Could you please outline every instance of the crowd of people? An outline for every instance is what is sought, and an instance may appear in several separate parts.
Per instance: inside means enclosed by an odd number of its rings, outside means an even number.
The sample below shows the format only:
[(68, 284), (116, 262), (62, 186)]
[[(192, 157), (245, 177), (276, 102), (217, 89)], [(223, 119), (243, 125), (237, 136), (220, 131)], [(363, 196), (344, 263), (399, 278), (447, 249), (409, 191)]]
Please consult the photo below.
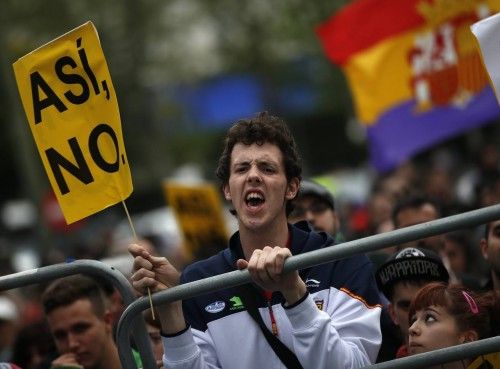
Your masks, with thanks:
[[(283, 264), (288, 257), (335, 245), (345, 241), (426, 222), (467, 210), (500, 203), (499, 149), (488, 145), (476, 168), (462, 175), (455, 194), (445, 167), (434, 166), (423, 176), (411, 162), (375, 180), (367, 205), (347, 210), (324, 186), (303, 176), (300, 154), (286, 123), (280, 118), (262, 112), (253, 118), (240, 120), (228, 130), (216, 171), (222, 193), (237, 221), (238, 228), (222, 251), (208, 258), (185, 265), (183, 258), (166, 257), (147, 240), (130, 244), (128, 250), (133, 261), (124, 270), (138, 296), (167, 289), (180, 284), (239, 269), (249, 269), (253, 283), (155, 307), (155, 319), (146, 311), (144, 317), (159, 368), (359, 368), (375, 363), (496, 336), (499, 329), (500, 297), (500, 219), (481, 226), (392, 246), (364, 255), (358, 255), (298, 271), (283, 273)], [(31, 291), (32, 298), (26, 303), (24, 294), (6, 290), (0, 297), (0, 360), (24, 369), (63, 368), (121, 368), (113, 332), (124, 307), (116, 290), (102, 281), (86, 276), (76, 275), (56, 280)], [(444, 364), (444, 368), (500, 368), (500, 355), (495, 353)], [(142, 367), (139, 355), (134, 350), (137, 366)]]

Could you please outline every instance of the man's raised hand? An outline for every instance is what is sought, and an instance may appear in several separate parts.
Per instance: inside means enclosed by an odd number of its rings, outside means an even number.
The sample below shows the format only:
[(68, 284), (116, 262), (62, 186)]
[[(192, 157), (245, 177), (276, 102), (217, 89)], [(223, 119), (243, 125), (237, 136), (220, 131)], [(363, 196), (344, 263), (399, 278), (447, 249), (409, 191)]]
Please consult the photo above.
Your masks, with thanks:
[(153, 256), (141, 246), (136, 244), (130, 244), (128, 250), (134, 258), (132, 280), (133, 287), (140, 293), (144, 294), (147, 288), (149, 287), (153, 293), (178, 285), (180, 274), (170, 262), (164, 257)]

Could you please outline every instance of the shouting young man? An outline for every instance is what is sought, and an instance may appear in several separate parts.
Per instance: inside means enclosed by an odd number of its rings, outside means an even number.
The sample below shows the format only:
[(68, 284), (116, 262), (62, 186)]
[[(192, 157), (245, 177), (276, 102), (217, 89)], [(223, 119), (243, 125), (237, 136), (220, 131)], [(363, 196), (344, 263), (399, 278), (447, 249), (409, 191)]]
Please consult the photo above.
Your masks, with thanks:
[[(287, 216), (291, 210), (290, 202), (298, 193), (301, 177), (301, 163), (295, 142), (285, 122), (279, 118), (263, 113), (252, 119), (240, 120), (229, 130), (216, 172), (220, 182), (225, 199), (231, 202), (239, 229), (230, 239), (228, 248), (216, 255), (188, 266), (180, 277), (180, 284), (240, 269), (248, 269), (254, 283), (246, 287), (228, 288), (180, 302), (176, 302), (158, 307), (162, 328), (165, 368), (332, 368), (360, 368), (374, 362), (381, 342), (379, 297), (369, 260), (364, 256), (351, 257), (299, 271), (283, 273), (284, 262), (289, 257), (330, 246), (334, 241), (325, 233), (315, 233), (303, 221), (304, 229), (287, 224)], [(155, 292), (179, 284), (178, 273), (165, 258), (151, 256), (139, 245), (130, 245), (129, 250), (135, 258), (133, 280), (134, 288), (143, 293), (148, 287)]]

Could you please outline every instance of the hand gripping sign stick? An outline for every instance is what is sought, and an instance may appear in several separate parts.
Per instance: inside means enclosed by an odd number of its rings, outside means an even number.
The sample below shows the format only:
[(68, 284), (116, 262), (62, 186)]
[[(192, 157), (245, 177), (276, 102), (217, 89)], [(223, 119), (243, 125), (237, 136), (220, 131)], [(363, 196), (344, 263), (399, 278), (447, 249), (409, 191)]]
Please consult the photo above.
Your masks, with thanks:
[(137, 238), (124, 201), (131, 194), (133, 187), (122, 134), (120, 117), (117, 99), (108, 68), (95, 27), (90, 21), (23, 56), (13, 64), (16, 80), (24, 109), (45, 169), (67, 224), (72, 223), (122, 201), (135, 238)]
[[(125, 203), (126, 202), (122, 201), (123, 206), (127, 216), (128, 221), (132, 231), (134, 239), (137, 243), (138, 239), (138, 238), (129, 213)], [(148, 296), (149, 300), (152, 318), (154, 320), (155, 320), (155, 316), (154, 311), (152, 299), (151, 292), (149, 287), (147, 287)]]

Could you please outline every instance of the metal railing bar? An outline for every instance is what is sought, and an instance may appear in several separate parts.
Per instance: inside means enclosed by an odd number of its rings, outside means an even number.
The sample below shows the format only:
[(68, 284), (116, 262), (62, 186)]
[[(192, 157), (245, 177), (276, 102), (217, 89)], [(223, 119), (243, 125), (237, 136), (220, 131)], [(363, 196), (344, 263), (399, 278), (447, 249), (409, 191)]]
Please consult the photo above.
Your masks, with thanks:
[(484, 354), (496, 352), (500, 352), (500, 337), (498, 336), (477, 341), (449, 347), (433, 351), (384, 362), (365, 367), (367, 369), (417, 369), (426, 368), (432, 366), (465, 359), (478, 357)]
[[(500, 204), (495, 205), (451, 216), (393, 231), (343, 243), (332, 247), (328, 247), (288, 258), (285, 263), (284, 272), (306, 268), (346, 257), (377, 250), (382, 248), (404, 243), (464, 228), (476, 226), (500, 219)], [(155, 305), (159, 305), (196, 296), (221, 289), (233, 287), (251, 282), (250, 273), (246, 270), (240, 271), (238, 270), (176, 286), (167, 290), (152, 294), (152, 300)], [(120, 344), (128, 335), (132, 318), (149, 307), (149, 301), (145, 296), (137, 300), (126, 308), (121, 317), (118, 324), (117, 335), (118, 348), (120, 353), (125, 352), (126, 348)], [(129, 369), (123, 362), (124, 369)]]
[[(28, 285), (44, 283), (56, 279), (76, 274), (84, 274), (106, 279), (116, 287), (120, 293), (126, 305), (133, 303), (136, 299), (131, 286), (129, 282), (121, 272), (99, 261), (93, 260), (79, 260), (69, 263), (64, 263), (51, 265), (16, 273), (11, 274), (0, 277), (0, 291), (23, 287)], [(145, 368), (151, 368), (156, 367), (156, 364), (144, 321), (139, 316), (134, 318), (132, 325), (132, 333)], [(137, 368), (130, 348), (120, 353), (122, 362), (129, 368)], [(126, 344), (129, 345), (128, 335)]]

